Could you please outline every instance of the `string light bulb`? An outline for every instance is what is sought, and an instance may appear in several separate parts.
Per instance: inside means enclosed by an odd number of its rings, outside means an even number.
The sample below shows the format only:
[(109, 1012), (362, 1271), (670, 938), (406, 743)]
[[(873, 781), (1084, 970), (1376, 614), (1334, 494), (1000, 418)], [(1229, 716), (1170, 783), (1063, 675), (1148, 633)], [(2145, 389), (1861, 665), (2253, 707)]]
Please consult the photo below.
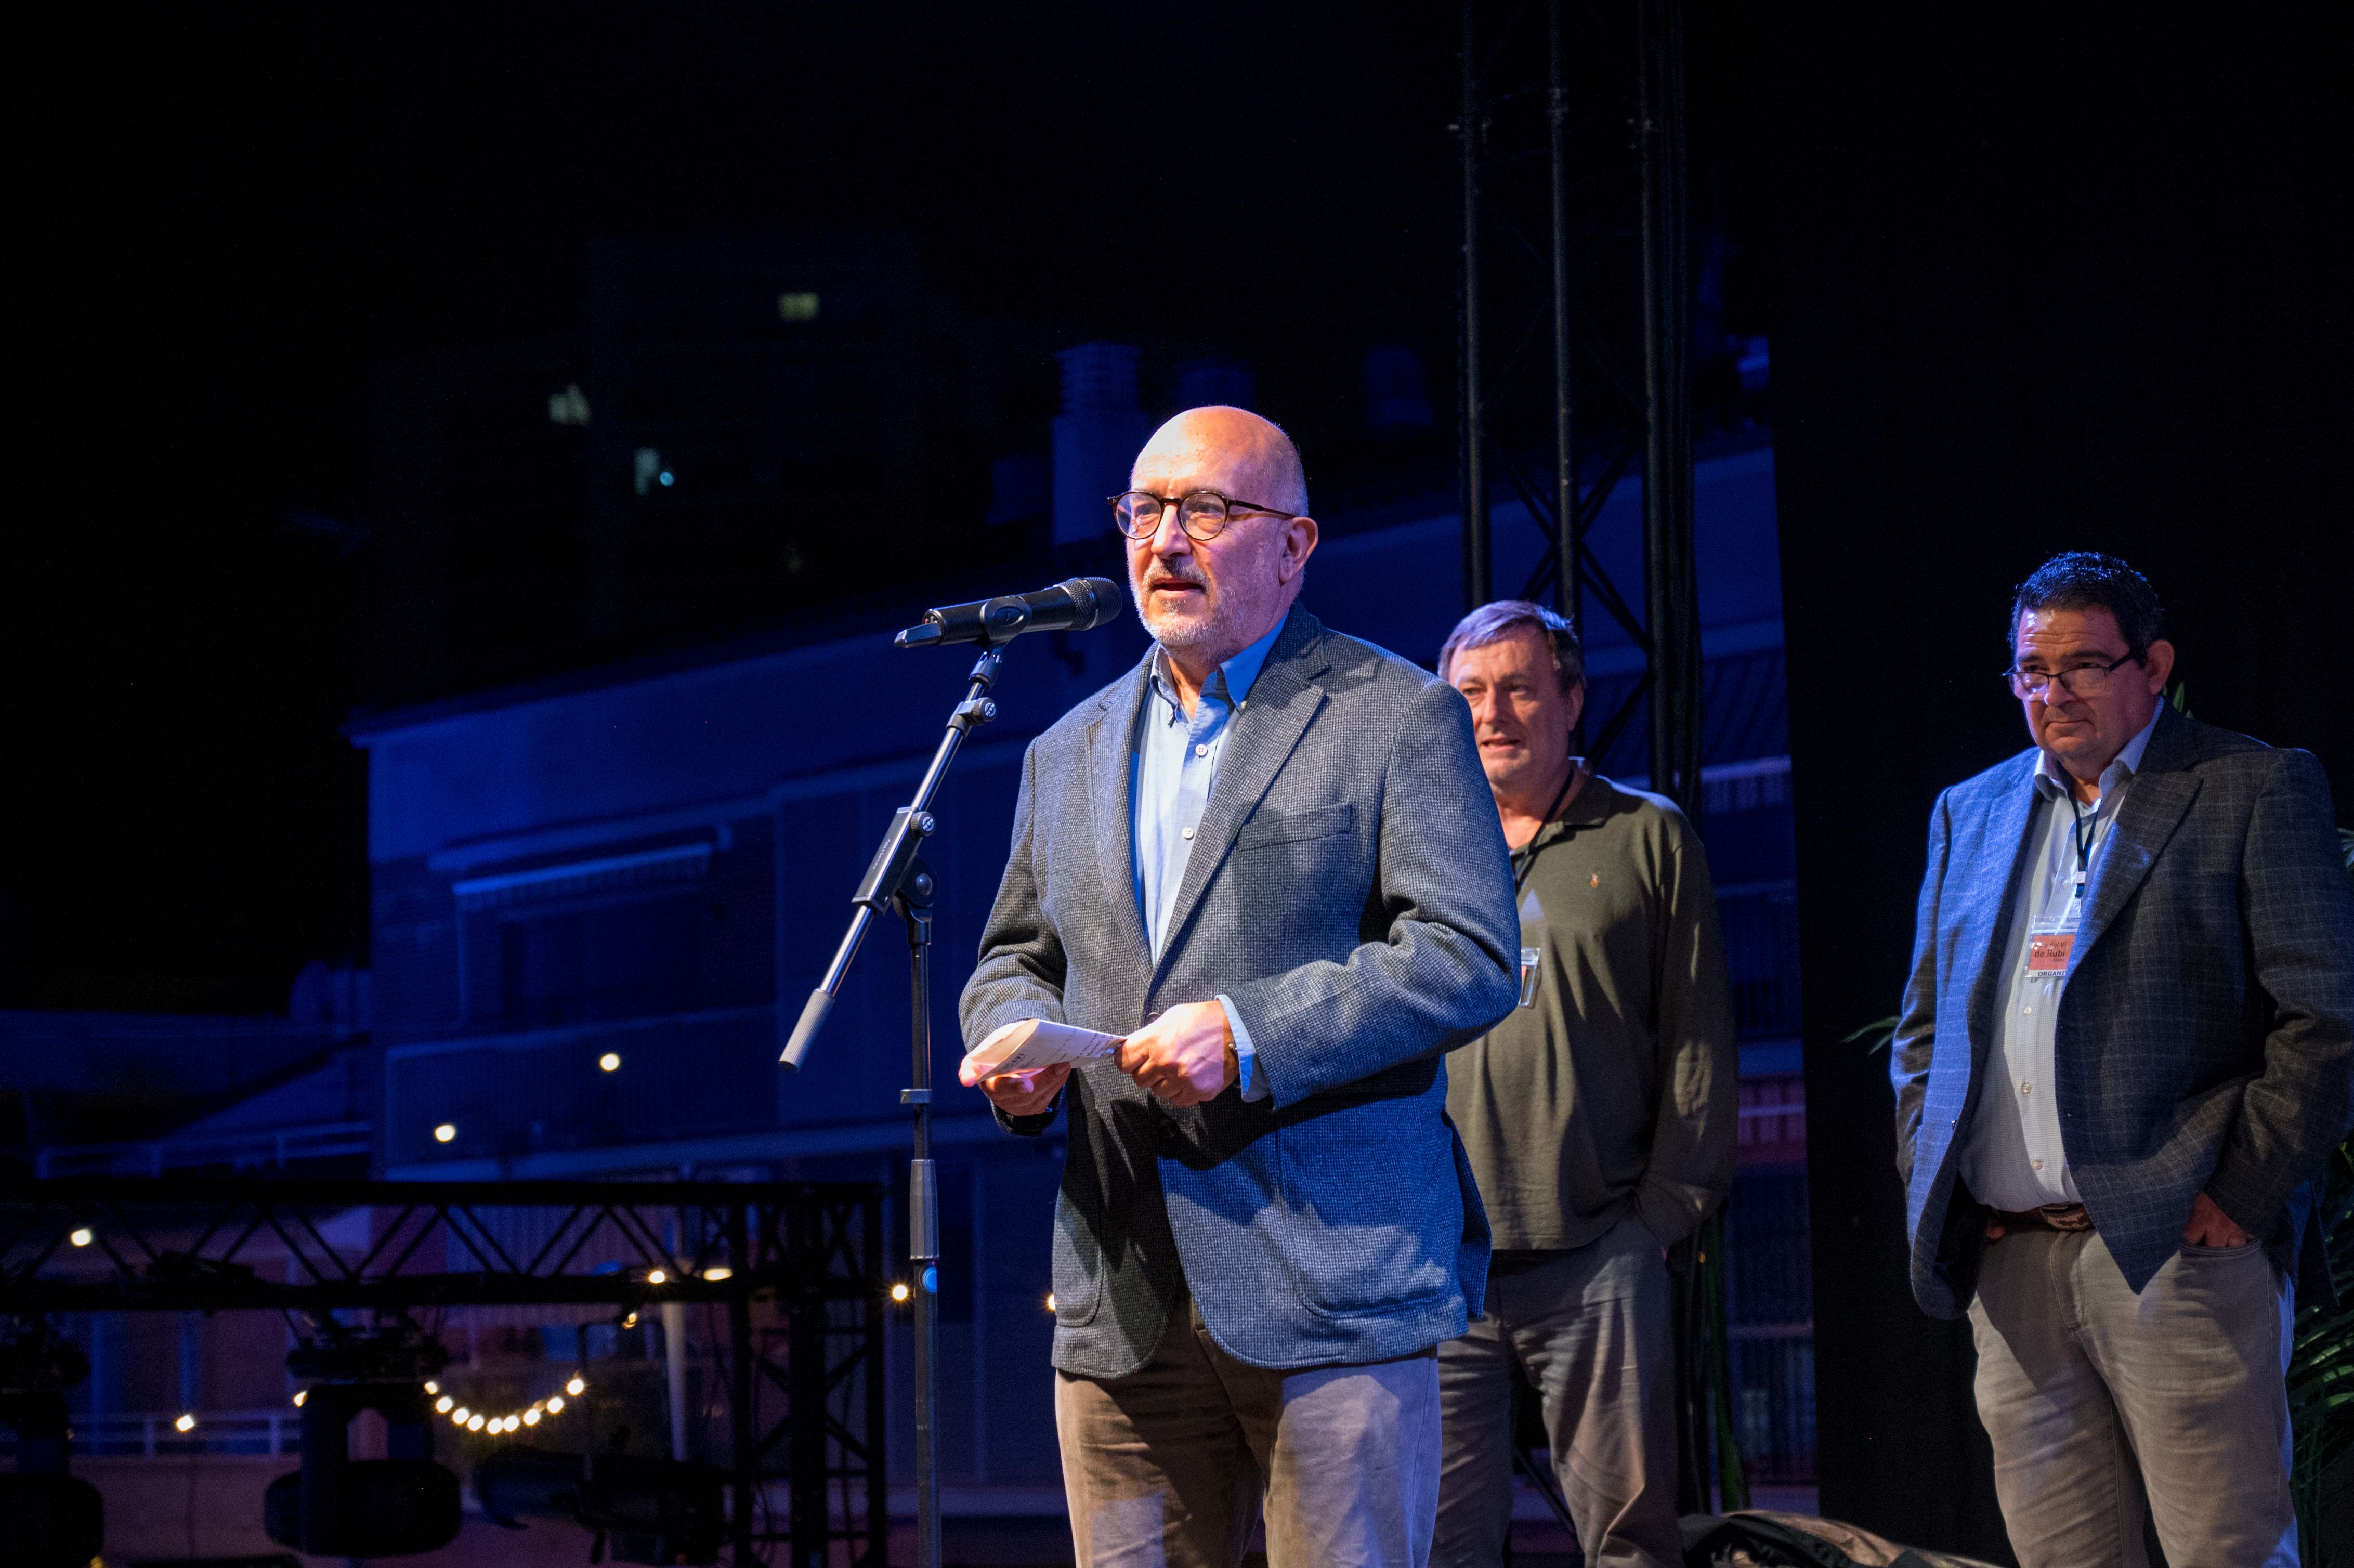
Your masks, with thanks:
[(175, 1429), (183, 1434), (192, 1431), (197, 1423), (192, 1414), (183, 1413), (174, 1422)]
[(585, 1380), (577, 1374), (565, 1384), (565, 1393), (577, 1397), (585, 1392)]
[(94, 1237), (93, 1232), (87, 1226), (75, 1228), (69, 1234), (69, 1239), (72, 1245), (78, 1248), (86, 1247), (92, 1244)]
[(454, 1404), (454, 1401), (451, 1396), (444, 1394), (436, 1400), (434, 1407), (437, 1413), (447, 1414), (451, 1412)]
[(648, 1271), (646, 1280), (649, 1285), (659, 1286), (666, 1282), (668, 1278), (668, 1272), (661, 1267), (655, 1267)]
[(910, 1290), (907, 1283), (903, 1281), (893, 1283), (890, 1293), (893, 1302), (904, 1303), (909, 1299)]
[(565, 1399), (561, 1396), (551, 1396), (546, 1402), (546, 1408), (549, 1414), (553, 1414), (561, 1413), (565, 1407)]

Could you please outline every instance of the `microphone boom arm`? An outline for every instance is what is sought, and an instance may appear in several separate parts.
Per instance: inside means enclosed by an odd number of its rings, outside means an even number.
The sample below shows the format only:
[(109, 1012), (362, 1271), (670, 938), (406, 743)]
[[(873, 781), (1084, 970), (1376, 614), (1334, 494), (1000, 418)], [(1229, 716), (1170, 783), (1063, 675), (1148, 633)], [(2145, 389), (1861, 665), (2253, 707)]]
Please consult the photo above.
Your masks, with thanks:
[(997, 715), (997, 705), (991, 696), (1004, 648), (989, 646), (971, 672), (967, 695), (952, 712), (943, 736), (910, 803), (897, 810), (885, 836), (852, 898), (856, 911), (819, 987), (811, 992), (779, 1060), (787, 1070), (798, 1070), (835, 1001), (869, 927), (914, 880), (923, 903), (930, 903), (930, 873), (918, 867), (917, 857), (923, 840), (937, 826), (928, 809), (966, 736)]

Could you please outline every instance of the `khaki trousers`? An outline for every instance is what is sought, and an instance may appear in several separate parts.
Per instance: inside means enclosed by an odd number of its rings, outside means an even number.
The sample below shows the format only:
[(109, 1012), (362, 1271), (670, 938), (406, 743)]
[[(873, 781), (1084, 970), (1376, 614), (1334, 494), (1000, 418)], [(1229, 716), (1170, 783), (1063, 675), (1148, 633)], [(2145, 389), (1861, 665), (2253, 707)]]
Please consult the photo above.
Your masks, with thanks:
[(1236, 1568), (1263, 1507), (1268, 1568), (1424, 1568), (1428, 1557), (1437, 1493), (1439, 1450), (1437, 1361), (1432, 1351), (1385, 1362), (1282, 1371), (1242, 1363), (1214, 1343), (1189, 1293), (1172, 1305), (1170, 1328), (1147, 1365), (1119, 1380), (1056, 1372), (1055, 1412), (1076, 1558), (1082, 1568)]
[(2144, 1520), (2152, 1521), (2169, 1568), (2296, 1568), (2298, 1559), (2288, 1474), (2290, 1432), (2284, 1374), (2290, 1346), (2290, 1309), (2285, 1287), (2257, 1242), (2227, 1250), (2185, 1245), (2137, 1296), (2127, 1286), (2097, 1233), (2017, 1232), (1988, 1246), (1969, 1314), (1978, 1350), (1977, 1406), (1992, 1443), (1999, 1501), (2020, 1568), (2145, 1568)]
[(1510, 1375), (1517, 1361), (1540, 1395), (1551, 1458), (1588, 1563), (1597, 1568), (1677, 1568), (1683, 1561), (1674, 1496), (1674, 1425), (1668, 1279), (1659, 1243), (1640, 1220), (1629, 1217), (1587, 1246), (1562, 1253), (1502, 1259), (1490, 1280), (1485, 1316), (1439, 1351), (1444, 1445), (1441, 1507), (1433, 1561), (1444, 1568), (1495, 1568), (1503, 1562), (1512, 1497)]

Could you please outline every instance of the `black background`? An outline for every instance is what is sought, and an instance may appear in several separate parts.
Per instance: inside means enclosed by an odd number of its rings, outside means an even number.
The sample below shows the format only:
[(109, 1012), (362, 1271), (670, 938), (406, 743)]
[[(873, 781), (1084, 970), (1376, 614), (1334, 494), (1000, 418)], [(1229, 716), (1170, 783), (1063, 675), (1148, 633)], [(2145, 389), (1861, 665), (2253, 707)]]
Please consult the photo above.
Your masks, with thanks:
[(1885, 1062), (1840, 1037), (1896, 1010), (1905, 971), (1928, 813), (1936, 792), (2027, 745), (2023, 718), (1999, 684), (2009, 588), (2055, 549), (2107, 549), (2141, 567), (2167, 602), (2190, 708), (2203, 719), (2320, 755), (2345, 806), (2354, 784), (2354, 715), (2346, 631), (2354, 595), (2345, 461), (2349, 426), (2344, 18), (2317, 6), (2231, 13), (2228, 26), (2144, 11), (2127, 22), (2073, 13), (1973, 10), (1927, 24), (1891, 7), (1816, 7), (1786, 35), (1774, 117), (1780, 271), (1776, 437), (1800, 870), (1822, 1509), (1904, 1539), (2008, 1561), (1968, 1389), (1967, 1327), (1929, 1323), (1909, 1301)]

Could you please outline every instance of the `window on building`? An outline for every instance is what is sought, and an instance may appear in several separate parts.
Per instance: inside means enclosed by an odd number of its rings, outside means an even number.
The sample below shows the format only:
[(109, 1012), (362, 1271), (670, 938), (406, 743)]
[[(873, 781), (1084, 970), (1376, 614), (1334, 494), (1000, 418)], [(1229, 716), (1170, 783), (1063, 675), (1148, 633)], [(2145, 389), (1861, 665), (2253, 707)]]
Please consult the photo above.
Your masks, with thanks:
[(501, 921), (501, 974), (504, 1020), (510, 1028), (535, 1028), (695, 1010), (700, 1003), (697, 929), (704, 914), (701, 900), (691, 894), (567, 909), (519, 912)]

